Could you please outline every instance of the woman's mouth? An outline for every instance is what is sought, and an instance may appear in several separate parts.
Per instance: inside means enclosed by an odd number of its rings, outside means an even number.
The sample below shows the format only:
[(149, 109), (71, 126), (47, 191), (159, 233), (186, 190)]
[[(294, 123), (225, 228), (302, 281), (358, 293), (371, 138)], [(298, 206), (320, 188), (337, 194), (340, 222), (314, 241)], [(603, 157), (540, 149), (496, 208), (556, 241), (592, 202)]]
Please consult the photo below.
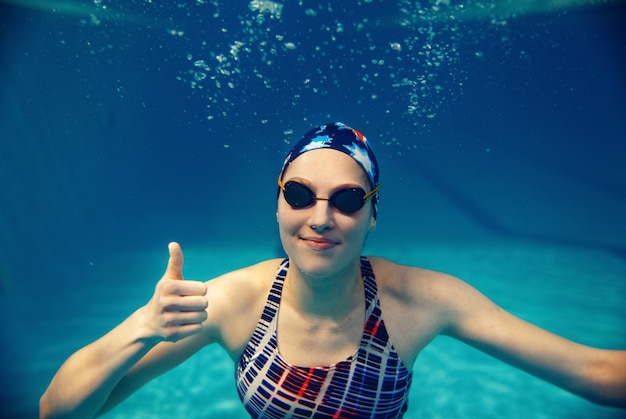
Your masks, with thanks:
[(328, 250), (335, 247), (338, 243), (338, 242), (324, 238), (308, 237), (301, 238), (306, 244), (309, 248), (318, 251)]

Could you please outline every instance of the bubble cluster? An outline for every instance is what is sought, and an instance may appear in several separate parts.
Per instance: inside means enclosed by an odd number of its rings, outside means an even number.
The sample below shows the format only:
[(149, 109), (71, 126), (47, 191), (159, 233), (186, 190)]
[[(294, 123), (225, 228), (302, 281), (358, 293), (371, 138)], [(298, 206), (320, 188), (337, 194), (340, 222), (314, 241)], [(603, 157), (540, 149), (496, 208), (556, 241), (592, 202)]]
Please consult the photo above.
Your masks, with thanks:
[(259, 13), (257, 18), (262, 22), (265, 17), (276, 19), (280, 19), (283, 7), (282, 3), (264, 0), (252, 0), (249, 4), (250, 11), (251, 10)]
[[(186, 57), (190, 66), (178, 77), (205, 99), (208, 121), (231, 117), (233, 111), (253, 101), (267, 101), (264, 97), (270, 98), (282, 108), (290, 108), (303, 114), (319, 104), (324, 98), (332, 97), (335, 104), (353, 98), (353, 102), (360, 106), (372, 104), (381, 113), (401, 113), (413, 124), (428, 124), (462, 93), (465, 77), (460, 68), (459, 42), (463, 39), (461, 24), (469, 19), (485, 18), (496, 20), (490, 1), (452, 2), (448, 0), (433, 0), (422, 2), (403, 0), (391, 5), (381, 0), (357, 1), (358, 7), (351, 8), (341, 3), (319, 3), (314, 6), (303, 1), (286, 3), (258, 0), (251, 0), (247, 6), (231, 5), (227, 13), (217, 1), (209, 3), (203, 0), (192, 15), (210, 16), (202, 24), (214, 32), (202, 40), (194, 33)], [(260, 121), (273, 118), (270, 108), (256, 109)], [(205, 12), (206, 7), (214, 7), (213, 15)], [(482, 53), (477, 50), (473, 57), (478, 60)]]

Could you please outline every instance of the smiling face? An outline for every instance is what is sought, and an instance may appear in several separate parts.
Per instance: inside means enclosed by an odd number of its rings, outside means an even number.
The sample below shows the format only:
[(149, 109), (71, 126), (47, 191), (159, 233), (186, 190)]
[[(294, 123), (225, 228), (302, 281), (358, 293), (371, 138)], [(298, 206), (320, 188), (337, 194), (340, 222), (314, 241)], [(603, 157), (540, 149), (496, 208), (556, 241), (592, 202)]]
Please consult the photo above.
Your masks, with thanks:
[[(368, 233), (375, 228), (372, 205), (369, 201), (359, 210), (351, 214), (346, 214), (333, 207), (327, 200), (318, 200), (310, 207), (295, 210), (285, 201), (283, 193), (279, 193), (277, 216), (279, 226), (280, 236), (283, 246), (291, 261), (303, 274), (313, 277), (320, 277), (337, 275), (356, 266)], [(317, 198), (328, 198), (338, 190), (347, 187), (360, 187), (369, 193), (370, 189), (368, 178), (363, 170), (350, 156), (332, 149), (320, 149), (306, 152), (293, 161), (286, 170), (282, 178), (285, 183), (291, 180), (296, 181), (309, 187)]]

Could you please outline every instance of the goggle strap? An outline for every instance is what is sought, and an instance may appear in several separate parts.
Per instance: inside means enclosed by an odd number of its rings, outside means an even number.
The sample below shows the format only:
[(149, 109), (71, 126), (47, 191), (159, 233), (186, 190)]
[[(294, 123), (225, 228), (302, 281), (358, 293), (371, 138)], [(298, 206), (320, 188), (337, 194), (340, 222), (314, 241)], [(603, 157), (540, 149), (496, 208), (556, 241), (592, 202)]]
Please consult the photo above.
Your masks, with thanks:
[(380, 181), (373, 190), (369, 192), (364, 195), (363, 200), (366, 201), (373, 197), (378, 191), (380, 188)]

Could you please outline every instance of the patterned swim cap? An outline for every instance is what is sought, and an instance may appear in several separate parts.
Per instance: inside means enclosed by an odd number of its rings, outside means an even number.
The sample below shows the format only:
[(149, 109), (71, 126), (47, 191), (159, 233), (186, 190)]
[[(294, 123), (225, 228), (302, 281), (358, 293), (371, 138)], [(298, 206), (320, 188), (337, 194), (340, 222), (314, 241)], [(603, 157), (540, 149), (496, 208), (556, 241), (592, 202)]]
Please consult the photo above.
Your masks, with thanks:
[[(281, 169), (280, 177), (281, 179), (287, 167), (299, 156), (305, 152), (318, 149), (329, 148), (345, 153), (354, 159), (365, 171), (373, 189), (379, 184), (379, 170), (376, 158), (365, 136), (355, 129), (340, 122), (335, 122), (322, 125), (314, 128), (307, 132), (293, 147), (288, 154)], [(372, 199), (376, 215), (376, 209), (379, 197), (377, 192)]]

